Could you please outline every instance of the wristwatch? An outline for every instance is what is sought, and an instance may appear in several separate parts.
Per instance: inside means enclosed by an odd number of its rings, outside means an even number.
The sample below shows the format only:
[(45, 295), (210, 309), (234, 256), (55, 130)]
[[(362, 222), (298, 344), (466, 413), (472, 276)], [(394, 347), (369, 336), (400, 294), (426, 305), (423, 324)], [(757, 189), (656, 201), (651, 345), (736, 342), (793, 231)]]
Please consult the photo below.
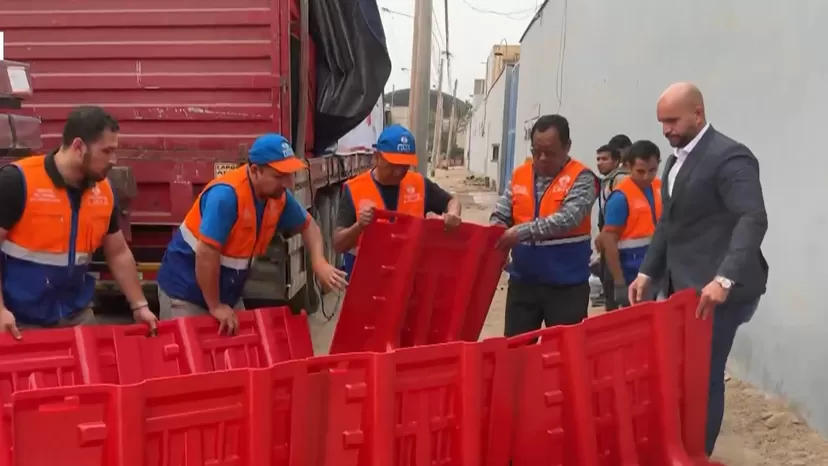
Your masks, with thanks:
[(728, 290), (733, 286), (733, 281), (729, 279), (722, 276), (715, 276), (714, 281), (720, 285), (723, 289)]

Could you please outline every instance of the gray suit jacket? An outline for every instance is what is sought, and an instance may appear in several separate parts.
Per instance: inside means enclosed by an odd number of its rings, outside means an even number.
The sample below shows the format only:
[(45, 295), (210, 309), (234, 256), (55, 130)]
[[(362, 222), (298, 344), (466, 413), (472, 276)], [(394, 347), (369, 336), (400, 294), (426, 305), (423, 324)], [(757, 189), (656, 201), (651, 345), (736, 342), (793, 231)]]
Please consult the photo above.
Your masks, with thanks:
[(717, 276), (725, 277), (735, 282), (727, 300), (739, 301), (757, 298), (765, 292), (768, 274), (768, 265), (760, 249), (768, 224), (760, 180), (758, 160), (747, 147), (718, 132), (711, 126), (687, 157), (676, 178), (672, 197), (668, 195), (668, 175), (676, 160), (674, 154), (668, 158), (662, 176), (663, 213), (640, 271), (657, 281), (665, 277), (673, 290), (689, 288), (701, 289)]

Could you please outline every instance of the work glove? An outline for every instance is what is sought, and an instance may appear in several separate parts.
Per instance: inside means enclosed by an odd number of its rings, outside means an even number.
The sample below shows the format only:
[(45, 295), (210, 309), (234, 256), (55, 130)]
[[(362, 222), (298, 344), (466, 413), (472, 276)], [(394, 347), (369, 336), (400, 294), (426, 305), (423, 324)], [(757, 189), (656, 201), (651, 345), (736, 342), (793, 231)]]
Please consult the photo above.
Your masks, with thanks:
[(630, 306), (628, 295), (628, 286), (624, 283), (614, 283), (614, 298), (619, 307), (626, 307)]

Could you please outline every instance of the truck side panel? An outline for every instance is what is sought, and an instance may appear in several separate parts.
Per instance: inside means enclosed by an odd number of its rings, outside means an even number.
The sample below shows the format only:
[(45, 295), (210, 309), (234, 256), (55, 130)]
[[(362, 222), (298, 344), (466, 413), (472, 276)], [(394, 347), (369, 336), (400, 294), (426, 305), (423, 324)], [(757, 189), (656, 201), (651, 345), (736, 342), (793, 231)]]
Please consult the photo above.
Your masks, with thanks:
[(271, 130), (289, 134), (290, 112), (288, 89), (289, 44), (288, 31), (289, 0), (148, 0), (138, 3), (125, 0), (87, 0), (78, 3), (59, 0), (9, 0), (0, 3), (0, 30), (6, 31), (6, 57), (31, 64), (35, 93), (25, 106), (41, 118), (44, 148), (56, 148), (68, 109), (79, 104), (102, 105), (122, 123), (120, 165), (131, 167), (141, 195), (129, 205), (132, 224), (178, 224), (195, 196), (212, 177), (246, 157), (246, 149), (255, 137)]

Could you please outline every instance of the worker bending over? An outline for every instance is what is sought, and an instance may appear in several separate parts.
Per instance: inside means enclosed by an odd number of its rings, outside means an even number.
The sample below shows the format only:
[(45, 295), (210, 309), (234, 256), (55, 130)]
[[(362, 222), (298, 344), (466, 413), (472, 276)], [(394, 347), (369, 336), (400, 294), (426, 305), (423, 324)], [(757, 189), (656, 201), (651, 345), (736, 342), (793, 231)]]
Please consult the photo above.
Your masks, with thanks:
[(344, 185), (337, 216), (337, 225), (334, 235), (334, 244), (337, 251), (344, 254), (344, 271), (350, 275), (358, 252), (359, 243), (363, 230), (372, 221), (375, 208), (389, 210), (424, 218), (427, 213), (443, 215), (446, 227), (452, 229), (461, 223), (461, 205), (457, 200), (435, 183), (418, 173), (410, 171), (410, 167), (417, 165), (414, 137), (409, 130), (400, 125), (390, 125), (382, 132), (375, 147), (375, 164), (373, 169), (348, 180)]
[(510, 183), (497, 204), (489, 222), (509, 227), (498, 243), (498, 247), (511, 250), (511, 263), (506, 267), (510, 277), (506, 301), (505, 334), (511, 336), (536, 330), (545, 322), (546, 326), (577, 323), (586, 318), (590, 291), (591, 221), (590, 214), (598, 194), (598, 179), (586, 165), (568, 157), (571, 144), (569, 122), (561, 115), (544, 115), (536, 121), (531, 131), (533, 162), (519, 166), (514, 172)]
[(97, 323), (92, 307), (95, 291), (95, 280), (88, 272), (92, 256), (98, 248), (102, 248), (107, 263), (116, 281), (129, 302), (135, 320), (156, 328), (156, 318), (150, 310), (142, 291), (134, 258), (119, 227), (117, 201), (106, 175), (115, 163), (119, 126), (116, 120), (99, 107), (80, 107), (71, 112), (63, 129), (61, 147), (52, 153), (24, 158), (0, 170), (0, 247), (2, 299), (0, 303), (0, 331), (9, 332), (17, 339), (22, 338), (19, 329), (64, 327)]
[(256, 139), (248, 153), (248, 163), (213, 180), (198, 197), (168, 246), (158, 275), (159, 297), (162, 319), (210, 313), (220, 322), (219, 333), (234, 334), (239, 326), (235, 310), (244, 310), (242, 294), (254, 257), (264, 254), (276, 231), (288, 235), (301, 232), (306, 247), (310, 253), (312, 270), (324, 287), (342, 289), (346, 285), (344, 274), (329, 264), (325, 257), (323, 240), (319, 227), (287, 189), (293, 186), (294, 173), (307, 167), (305, 163), (296, 157), (287, 140), (280, 135), (271, 133)]
[(606, 259), (606, 263), (614, 284), (614, 300), (620, 306), (629, 306), (628, 287), (636, 278), (662, 212), (661, 183), (656, 177), (660, 159), (660, 152), (657, 145), (650, 141), (642, 140), (632, 144), (624, 162), (630, 174), (617, 185), (607, 201), (605, 208), (605, 220), (597, 241)]

